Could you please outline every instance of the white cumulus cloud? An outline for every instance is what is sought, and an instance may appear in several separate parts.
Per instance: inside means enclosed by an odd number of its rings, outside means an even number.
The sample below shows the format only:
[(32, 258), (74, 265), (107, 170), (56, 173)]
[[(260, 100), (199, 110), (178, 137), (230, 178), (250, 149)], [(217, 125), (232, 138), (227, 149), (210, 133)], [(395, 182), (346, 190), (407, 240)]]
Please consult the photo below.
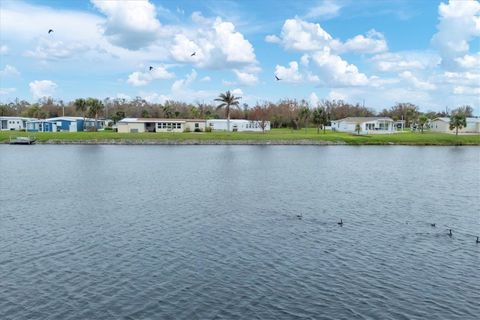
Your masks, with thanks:
[(103, 25), (103, 30), (104, 34), (111, 43), (126, 48), (135, 50), (147, 46), (158, 38), (161, 25), (156, 16), (156, 9), (154, 5), (147, 0), (125, 1), (115, 1), (91, 0), (95, 7), (103, 13), (108, 18)]
[[(432, 44), (439, 50), (446, 65), (449, 66), (452, 60), (467, 53), (470, 47), (469, 42), (476, 37), (480, 37), (480, 2), (476, 1), (456, 0), (450, 0), (448, 4), (440, 3), (438, 10), (440, 22), (437, 26), (438, 32), (432, 38)], [(477, 49), (478, 47), (478, 39), (477, 41)]]
[(136, 71), (129, 75), (127, 82), (128, 83), (134, 86), (142, 86), (147, 84), (154, 80), (160, 79), (163, 80), (167, 79), (171, 79), (175, 77), (174, 73), (169, 72), (165, 66), (155, 66), (151, 71), (143, 72)]
[(289, 67), (285, 67), (280, 65), (276, 65), (275, 70), (275, 75), (283, 81), (288, 82), (293, 82), (291, 83), (303, 81), (302, 80), (302, 76), (299, 71), (299, 67), (297, 62), (296, 61), (292, 61), (289, 63)]
[(249, 86), (254, 85), (258, 83), (258, 78), (255, 74), (238, 70), (234, 70), (235, 75), (236, 74), (238, 81), (240, 84)]
[(197, 73), (195, 69), (192, 69), (191, 73), (189, 74), (183, 79), (176, 80), (172, 85), (171, 90), (174, 94), (177, 94), (182, 92), (186, 90), (189, 86), (197, 77)]
[(58, 87), (56, 83), (50, 80), (36, 80), (34, 81), (29, 83), (30, 91), (34, 99), (37, 99), (45, 97), (52, 97), (57, 87)]
[(312, 55), (312, 59), (320, 70), (320, 78), (326, 79), (329, 84), (337, 86), (361, 86), (368, 85), (369, 81), (367, 76), (359, 71), (356, 65), (350, 64), (339, 56), (331, 53), (329, 48), (325, 48), (324, 50), (316, 52)]
[(454, 59), (457, 64), (458, 65), (462, 68), (467, 69), (480, 69), (480, 53), (479, 53), (471, 55), (467, 54), (462, 57), (459, 57)]
[(340, 3), (341, 2), (330, 0), (326, 0), (320, 4), (309, 9), (308, 12), (305, 17), (308, 18), (321, 18), (325, 19), (332, 18), (338, 16), (339, 12), (342, 7)]
[(383, 34), (373, 29), (367, 32), (366, 36), (362, 35), (358, 35), (352, 38), (347, 40), (345, 43), (337, 45), (337, 50), (341, 52), (350, 52), (371, 54), (383, 52), (388, 50), (387, 43)]
[(320, 50), (329, 45), (332, 39), (331, 35), (329, 34), (318, 24), (307, 22), (299, 18), (292, 19), (286, 19), (282, 28), (280, 38), (273, 35), (267, 36), (270, 42), (280, 42), (285, 48), (300, 51)]
[(0, 76), (4, 76), (2, 77), (9, 76), (19, 76), (20, 74), (20, 72), (13, 66), (7, 64), (2, 71), (1, 69), (0, 72)]
[(202, 68), (223, 69), (235, 67), (252, 65), (257, 63), (253, 46), (241, 33), (235, 30), (235, 25), (229, 21), (224, 21), (220, 18), (210, 19), (204, 17), (197, 12), (192, 15), (192, 20), (196, 25), (191, 29), (185, 30), (180, 34), (176, 35), (170, 50), (171, 56), (175, 61), (191, 63), (198, 67)]
[(425, 90), (435, 90), (436, 86), (433, 84), (429, 82), (420, 80), (415, 76), (414, 76), (412, 72), (408, 71), (403, 71), (399, 76), (415, 87), (416, 89)]
[(420, 70), (437, 67), (440, 63), (441, 59), (439, 55), (433, 52), (417, 51), (405, 51), (403, 52), (388, 52), (376, 55), (370, 59), (377, 70), (384, 72), (394, 72), (412, 70)]
[(234, 95), (237, 96), (241, 96), (243, 95), (243, 91), (239, 88), (235, 88), (237, 89), (234, 89), (230, 92)]
[(315, 92), (312, 92), (309, 97), (309, 101), (312, 106), (315, 107), (317, 106), (320, 100), (316, 94)]

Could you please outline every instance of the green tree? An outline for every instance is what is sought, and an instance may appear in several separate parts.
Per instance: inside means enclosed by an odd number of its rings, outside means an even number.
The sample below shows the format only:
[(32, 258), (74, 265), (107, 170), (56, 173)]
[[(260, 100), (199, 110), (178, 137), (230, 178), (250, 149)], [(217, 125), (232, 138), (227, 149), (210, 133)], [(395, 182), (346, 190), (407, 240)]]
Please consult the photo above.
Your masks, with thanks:
[(163, 106), (162, 110), (164, 114), (167, 119), (172, 117), (172, 109), (170, 105), (167, 105)]
[(429, 119), (428, 118), (426, 115), (421, 115), (419, 118), (419, 124), (421, 131), (422, 134), (424, 132), (424, 128)]
[(81, 113), (83, 117), (83, 130), (85, 130), (85, 123), (86, 113), (88, 109), (87, 102), (85, 99), (81, 98), (74, 100), (75, 111), (76, 110), (77, 112), (81, 112)]
[(313, 122), (316, 126), (317, 130), (317, 134), (318, 134), (320, 130), (320, 126), (323, 125), (324, 111), (322, 108), (315, 108), (313, 111), (313, 115), (312, 120)]
[(449, 126), (450, 130), (456, 129), (456, 135), (458, 135), (458, 130), (463, 128), (466, 127), (466, 118), (465, 114), (459, 113), (454, 113), (450, 118), (450, 124)]
[(217, 101), (222, 102), (217, 106), (217, 110), (222, 108), (225, 107), (225, 111), (227, 119), (227, 131), (230, 131), (230, 116), (231, 106), (239, 107), (239, 101), (240, 97), (236, 97), (229, 91), (225, 93), (220, 94), (218, 98), (214, 100)]
[(355, 131), (357, 132), (357, 135), (359, 135), (361, 130), (361, 126), (360, 123), (357, 123), (355, 127)]
[(306, 134), (307, 130), (308, 121), (311, 115), (311, 110), (306, 106), (307, 107), (303, 107), (300, 111), (300, 118), (303, 119), (305, 131)]
[(98, 99), (94, 98), (88, 98), (86, 102), (86, 103), (89, 108), (89, 114), (94, 116), (95, 118), (95, 131), (99, 130), (97, 126), (98, 116), (103, 109), (104, 107), (103, 103)]

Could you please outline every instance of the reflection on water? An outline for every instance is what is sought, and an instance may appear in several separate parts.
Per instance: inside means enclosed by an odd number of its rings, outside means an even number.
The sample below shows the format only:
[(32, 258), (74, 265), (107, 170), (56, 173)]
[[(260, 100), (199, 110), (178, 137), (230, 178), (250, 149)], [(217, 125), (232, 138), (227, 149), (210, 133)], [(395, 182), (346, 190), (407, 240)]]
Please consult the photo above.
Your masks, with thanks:
[[(480, 148), (408, 147), (208, 146), (4, 146), (0, 147), (0, 318), (5, 319), (410, 319), (475, 319), (480, 312), (480, 245), (476, 245), (474, 236), (479, 234)], [(447, 237), (447, 228), (453, 228), (453, 237)], [(341, 218), (345, 222), (342, 228), (337, 223)]]

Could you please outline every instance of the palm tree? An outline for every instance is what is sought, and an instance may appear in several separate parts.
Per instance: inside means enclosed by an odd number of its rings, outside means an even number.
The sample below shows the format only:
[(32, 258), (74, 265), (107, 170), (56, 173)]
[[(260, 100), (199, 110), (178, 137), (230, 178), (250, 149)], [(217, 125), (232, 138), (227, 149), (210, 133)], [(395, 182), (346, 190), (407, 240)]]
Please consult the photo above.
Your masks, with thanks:
[(93, 98), (88, 98), (86, 102), (86, 103), (89, 107), (89, 113), (95, 117), (95, 131), (97, 131), (97, 125), (98, 117), (99, 113), (103, 110), (104, 106), (102, 102), (100, 100)]
[(171, 118), (172, 114), (172, 110), (170, 106), (171, 105), (166, 105), (162, 107), (163, 112), (166, 118)]
[(217, 110), (221, 108), (225, 107), (225, 109), (227, 120), (227, 130), (229, 133), (230, 129), (230, 111), (231, 111), (230, 107), (232, 106), (239, 107), (239, 101), (240, 97), (236, 97), (229, 91), (228, 91), (224, 94), (225, 93), (220, 94), (218, 98), (214, 99), (217, 101), (221, 102), (221, 104), (217, 106)]
[(305, 133), (307, 133), (307, 126), (308, 120), (311, 114), (311, 110), (307, 107), (303, 107), (300, 111), (300, 118), (304, 120), (304, 123)]
[(355, 127), (355, 131), (357, 132), (357, 135), (359, 135), (361, 130), (361, 126), (360, 123), (357, 123)]
[(450, 130), (456, 129), (456, 135), (458, 135), (458, 130), (461, 129), (467, 125), (466, 122), (466, 118), (465, 114), (459, 113), (454, 113), (450, 118), (450, 127), (449, 125)]
[(421, 129), (421, 133), (423, 133), (424, 129), (425, 126), (428, 121), (428, 117), (425, 115), (421, 115), (419, 118), (419, 124)]
[(87, 102), (85, 99), (81, 98), (79, 98), (74, 101), (75, 108), (77, 112), (81, 112), (83, 117), (83, 130), (85, 130), (85, 118), (88, 107), (87, 106)]
[(324, 110), (321, 108), (315, 108), (313, 112), (313, 119), (312, 119), (317, 128), (317, 134), (319, 134), (320, 126), (321, 125), (323, 124), (323, 116)]

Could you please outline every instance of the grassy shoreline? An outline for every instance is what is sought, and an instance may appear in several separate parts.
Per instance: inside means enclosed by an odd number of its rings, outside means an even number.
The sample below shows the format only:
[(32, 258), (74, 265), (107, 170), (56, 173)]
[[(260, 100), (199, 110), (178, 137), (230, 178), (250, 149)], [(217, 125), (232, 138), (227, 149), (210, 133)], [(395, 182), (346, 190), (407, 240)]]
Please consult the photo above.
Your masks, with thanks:
[(317, 134), (315, 129), (293, 131), (289, 129), (274, 129), (266, 133), (238, 132), (233, 133), (223, 132), (197, 133), (119, 133), (106, 131), (102, 132), (59, 132), (33, 133), (10, 131), (0, 131), (0, 143), (8, 143), (10, 137), (34, 135), (37, 139), (37, 143), (54, 144), (183, 144), (205, 144), (209, 145), (228, 144), (291, 145), (333, 145), (337, 144), (346, 145), (446, 145), (480, 145), (480, 135), (462, 135), (456, 136), (451, 134), (426, 132), (420, 133), (405, 132), (393, 134), (358, 135), (329, 131)]

